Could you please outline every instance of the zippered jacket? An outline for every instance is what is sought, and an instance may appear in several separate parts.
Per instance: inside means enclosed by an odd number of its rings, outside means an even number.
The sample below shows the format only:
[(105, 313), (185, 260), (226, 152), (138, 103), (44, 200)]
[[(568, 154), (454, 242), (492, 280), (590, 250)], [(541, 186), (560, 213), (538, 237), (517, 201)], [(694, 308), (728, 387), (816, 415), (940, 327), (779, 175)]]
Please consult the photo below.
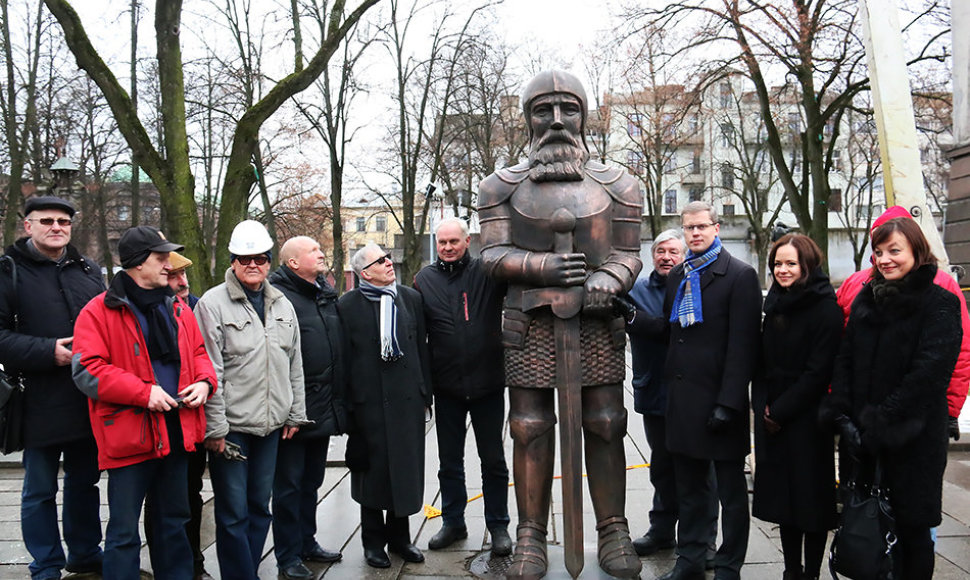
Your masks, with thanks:
[[(75, 325), (72, 364), (75, 384), (88, 398), (90, 421), (97, 442), (100, 469), (122, 467), (165, 456), (170, 453), (169, 436), (163, 414), (147, 409), (152, 384), (157, 384), (144, 336), (127, 297), (120, 277), (115, 277), (107, 291), (92, 299), (81, 312)], [(215, 372), (206, 351), (198, 325), (191, 309), (180, 299), (174, 296), (166, 300), (176, 323), (180, 363), (178, 391), (198, 381), (208, 382), (214, 392), (217, 384)], [(185, 451), (195, 451), (197, 444), (203, 441), (205, 430), (205, 405), (195, 408), (182, 407), (178, 409)]]
[(200, 299), (195, 309), (207, 348), (218, 378), (219, 389), (205, 408), (207, 421), (206, 438), (223, 438), (231, 431), (263, 437), (284, 426), (301, 426), (307, 423), (300, 331), (294, 307), (281, 291), (266, 281), (263, 286), (265, 324), (260, 318), (232, 270), (228, 269), (223, 283), (207, 291)]

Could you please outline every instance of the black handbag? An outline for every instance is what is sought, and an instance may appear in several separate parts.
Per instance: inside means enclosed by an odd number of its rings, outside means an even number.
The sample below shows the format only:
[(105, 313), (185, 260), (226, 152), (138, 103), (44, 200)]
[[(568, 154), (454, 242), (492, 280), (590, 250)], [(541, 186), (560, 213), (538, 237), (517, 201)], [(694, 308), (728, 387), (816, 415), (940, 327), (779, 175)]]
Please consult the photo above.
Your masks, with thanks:
[(839, 527), (835, 533), (829, 552), (829, 566), (833, 579), (838, 580), (840, 576), (854, 580), (893, 580), (893, 548), (896, 542), (895, 521), (889, 501), (889, 490), (881, 484), (881, 467), (878, 458), (875, 463), (874, 473), (869, 484), (859, 477), (860, 468), (857, 463), (852, 479), (846, 482)]
[[(21, 379), (0, 369), (0, 453), (4, 455), (23, 450), (23, 417), (24, 399), (23, 394), (24, 388)], [(0, 261), (9, 263), (14, 298), (11, 302), (11, 310), (14, 314), (14, 331), (18, 325), (16, 292), (17, 280), (16, 264), (10, 256), (2, 256)]]

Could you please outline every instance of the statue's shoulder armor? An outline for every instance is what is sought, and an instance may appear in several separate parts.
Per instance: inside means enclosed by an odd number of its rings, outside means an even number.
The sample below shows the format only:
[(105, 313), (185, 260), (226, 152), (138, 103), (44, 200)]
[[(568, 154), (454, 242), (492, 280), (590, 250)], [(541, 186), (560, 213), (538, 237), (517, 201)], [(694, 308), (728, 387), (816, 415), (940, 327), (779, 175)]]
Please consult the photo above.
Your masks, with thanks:
[(513, 166), (500, 169), (488, 176), (480, 183), (478, 199), (479, 209), (487, 209), (506, 202), (522, 181), (528, 178), (529, 172), (528, 162), (524, 162)]
[(589, 177), (603, 186), (614, 200), (622, 205), (642, 207), (642, 199), (637, 181), (629, 174), (618, 168), (613, 168), (594, 161), (589, 161), (586, 165), (586, 172)]

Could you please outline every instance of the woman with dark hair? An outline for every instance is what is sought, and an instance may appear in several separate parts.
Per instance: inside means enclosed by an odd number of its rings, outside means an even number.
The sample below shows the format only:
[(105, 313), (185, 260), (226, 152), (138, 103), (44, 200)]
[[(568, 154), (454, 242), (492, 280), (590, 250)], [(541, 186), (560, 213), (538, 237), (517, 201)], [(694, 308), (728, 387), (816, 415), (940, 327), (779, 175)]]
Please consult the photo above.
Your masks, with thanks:
[(821, 428), (817, 420), (820, 403), (828, 388), (843, 326), (842, 317), (833, 288), (821, 267), (822, 255), (814, 241), (804, 235), (790, 234), (782, 237), (771, 248), (768, 263), (772, 269), (773, 282), (765, 300), (760, 363), (752, 388), (752, 400), (755, 417), (755, 465), (753, 515), (762, 520), (779, 524), (785, 564), (784, 580), (797, 580), (819, 577), (828, 532), (836, 523), (835, 500), (834, 445), (832, 434)]
[(834, 371), (831, 393), (823, 403), (821, 418), (837, 426), (841, 435), (840, 450), (842, 473), (872, 473), (877, 459), (895, 516), (897, 543), (893, 553), (896, 580), (920, 580), (933, 577), (934, 547), (929, 530), (941, 523), (942, 489), (947, 447), (947, 387), (958, 355), (962, 335), (958, 298), (932, 282), (937, 271), (936, 260), (916, 221), (905, 218), (895, 218), (876, 228), (871, 235), (875, 269), (869, 282), (854, 301)]

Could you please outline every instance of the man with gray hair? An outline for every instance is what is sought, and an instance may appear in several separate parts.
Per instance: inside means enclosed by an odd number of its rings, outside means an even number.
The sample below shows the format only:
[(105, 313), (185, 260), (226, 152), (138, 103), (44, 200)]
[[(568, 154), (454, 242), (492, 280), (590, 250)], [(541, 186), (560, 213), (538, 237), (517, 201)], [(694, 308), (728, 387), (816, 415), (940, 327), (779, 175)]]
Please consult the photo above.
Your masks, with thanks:
[(430, 540), (429, 549), (443, 549), (468, 536), (464, 515), (468, 495), (465, 484), (464, 451), (467, 420), (470, 414), (481, 465), (485, 522), (491, 536), (491, 552), (497, 556), (507, 556), (512, 551), (512, 542), (507, 530), (510, 519), (508, 509), (508, 472), (502, 440), (502, 431), (505, 419), (505, 392), (504, 355), (501, 337), (502, 304), (506, 288), (485, 273), (480, 258), (470, 258), (469, 247), (470, 237), (466, 221), (452, 216), (441, 221), (436, 228), (437, 260), (420, 271), (415, 278), (415, 288), (422, 294), (431, 360), (431, 373), (437, 413), (435, 423), (438, 442), (439, 467), (438, 476), (441, 487), (442, 527)]
[(359, 287), (343, 295), (336, 304), (341, 323), (347, 372), (348, 434), (346, 462), (351, 472), (351, 495), (361, 505), (361, 536), (366, 563), (373, 568), (388, 568), (391, 564), (385, 548), (410, 563), (424, 562), (424, 554), (411, 542), (408, 517), (423, 508), (425, 443), (425, 414), (430, 411), (432, 396), (428, 364), (426, 334), (420, 294), (413, 289), (397, 285), (392, 256), (372, 242), (356, 252), (349, 262), (360, 281)]
[[(750, 436), (748, 388), (755, 366), (760, 340), (761, 290), (756, 271), (724, 250), (718, 236), (720, 229), (716, 212), (707, 202), (690, 202), (681, 212), (683, 229), (690, 250), (683, 263), (673, 268), (668, 275), (664, 311), (670, 324), (670, 337), (664, 371), (667, 388), (666, 444), (673, 458), (678, 496), (678, 563), (662, 580), (704, 579), (705, 555), (714, 513), (710, 508), (715, 493), (722, 507), (722, 543), (714, 559), (716, 579), (737, 580), (746, 554), (749, 526), (747, 490), (743, 460), (750, 451)], [(712, 464), (716, 475), (716, 489), (711, 489), (710, 472)]]

